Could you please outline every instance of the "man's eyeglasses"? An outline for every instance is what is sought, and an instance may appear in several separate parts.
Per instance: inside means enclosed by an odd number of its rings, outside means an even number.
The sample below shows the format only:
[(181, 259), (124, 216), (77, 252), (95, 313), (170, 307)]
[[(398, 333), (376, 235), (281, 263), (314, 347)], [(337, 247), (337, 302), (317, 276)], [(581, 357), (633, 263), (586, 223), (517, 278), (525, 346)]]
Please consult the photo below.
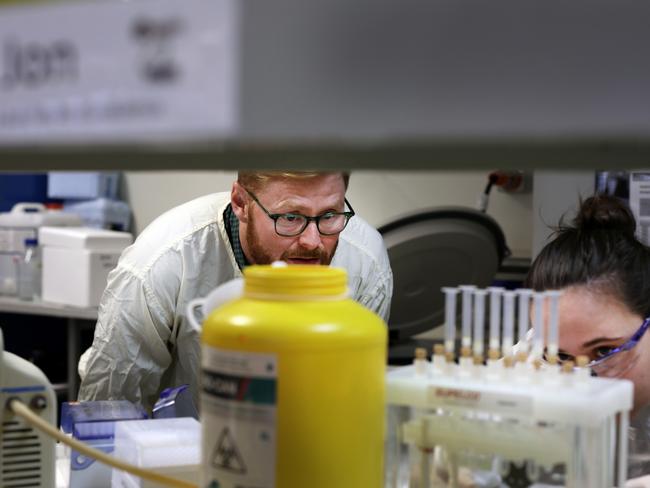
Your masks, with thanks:
[(316, 216), (307, 216), (297, 213), (271, 213), (264, 207), (253, 193), (246, 189), (245, 190), (248, 194), (259, 206), (274, 222), (276, 233), (281, 236), (288, 237), (293, 237), (302, 233), (311, 221), (314, 221), (320, 234), (325, 235), (335, 235), (343, 231), (346, 226), (355, 213), (346, 198), (344, 201), (350, 210), (346, 212), (329, 212)]
[[(619, 347), (613, 348), (598, 358), (593, 360), (585, 366), (598, 376), (611, 377), (617, 377), (622, 375), (636, 362), (635, 349), (634, 349), (650, 326), (650, 317), (647, 317), (636, 332), (632, 336), (631, 338)], [(575, 362), (575, 357), (565, 353), (560, 353), (560, 362), (571, 360)]]

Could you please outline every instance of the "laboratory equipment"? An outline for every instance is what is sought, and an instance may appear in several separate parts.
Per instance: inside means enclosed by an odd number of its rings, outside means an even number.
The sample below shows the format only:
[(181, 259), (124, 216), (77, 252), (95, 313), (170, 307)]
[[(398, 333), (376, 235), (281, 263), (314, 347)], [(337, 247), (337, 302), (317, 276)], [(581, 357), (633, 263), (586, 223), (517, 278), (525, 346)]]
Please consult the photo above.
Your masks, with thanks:
[[(633, 384), (626, 380), (591, 377), (587, 368), (575, 368), (571, 362), (550, 364), (542, 361), (543, 343), (539, 357), (528, 357), (519, 362), (511, 355), (489, 363), (447, 360), (445, 366), (440, 368), (440, 349), (436, 350), (430, 362), (421, 353), (413, 365), (392, 370), (387, 375), (388, 431), (386, 449), (385, 488), (457, 487), (462, 486), (511, 488), (520, 486), (588, 488), (609, 488), (623, 485), (626, 478), (629, 413), (632, 406)], [(535, 321), (535, 327), (548, 328), (551, 341), (557, 337), (558, 314), (552, 311), (558, 292), (537, 294), (535, 307), (550, 307), (552, 312)], [(473, 351), (483, 348), (475, 344), (484, 338), (474, 336)], [(579, 364), (586, 365), (586, 358), (580, 357)], [(519, 296), (530, 296), (527, 290)]]
[(44, 301), (81, 307), (90, 307), (98, 305), (106, 284), (109, 272), (115, 267), (122, 252), (132, 241), (132, 235), (129, 233), (82, 227), (42, 227), (39, 231), (39, 240), (42, 246), (42, 297)]
[(503, 294), (504, 307), (503, 316), (503, 327), (502, 350), (502, 354), (504, 357), (511, 356), (513, 352), (514, 338), (514, 304), (516, 293), (513, 291), (505, 291)]
[[(194, 484), (198, 484), (201, 458), (201, 425), (195, 418), (178, 418), (135, 420), (115, 423), (114, 454), (117, 459), (134, 465), (140, 468), (146, 469)], [(120, 470), (113, 469), (110, 487), (115, 488), (159, 488), (159, 484)], [(227, 485), (216, 485), (222, 487)]]
[[(106, 453), (112, 453), (114, 449), (114, 435), (116, 423), (123, 420), (140, 420), (148, 418), (146, 412), (141, 408), (125, 400), (110, 401), (64, 402), (61, 408), (61, 430), (72, 437)], [(65, 454), (59, 458), (67, 462), (70, 470), (65, 470), (68, 488), (105, 488), (111, 485), (111, 467), (73, 449), (64, 449)]]
[(41, 293), (41, 280), (42, 262), (37, 239), (25, 239), (25, 251), (23, 259), (18, 261), (17, 273), (18, 289), (18, 297), (22, 300), (32, 300), (36, 297), (40, 297)]
[(455, 350), (456, 322), (456, 296), (458, 292), (458, 289), (444, 287), (443, 291), (445, 294), (446, 305), (445, 306), (445, 352), (453, 354)]
[(547, 359), (551, 364), (555, 364), (558, 360), (559, 346), (559, 300), (562, 292), (555, 290), (545, 292), (549, 303), (549, 318), (547, 347), (546, 349)]
[(19, 399), (41, 418), (52, 424), (56, 421), (56, 398), (51, 385), (43, 373), (31, 363), (15, 355), (4, 350), (2, 331), (0, 328), (0, 414), (2, 422), (0, 433), (0, 486), (4, 488), (16, 488), (30, 486), (37, 486), (41, 488), (55, 488), (55, 440), (38, 430), (34, 429), (20, 417), (11, 412), (7, 407), (8, 401), (13, 398)]
[(472, 301), (473, 293), (476, 287), (472, 285), (464, 285), (459, 287), (462, 293), (462, 333), (461, 346), (466, 352), (470, 350), (472, 341), (471, 340), (472, 335), (471, 331), (472, 325)]
[(474, 291), (474, 310), (473, 337), (472, 350), (475, 362), (482, 362), (484, 357), (484, 334), (485, 324), (484, 320), (485, 316), (485, 299), (488, 293), (486, 290), (478, 289)]
[(515, 292), (518, 298), (518, 324), (517, 326), (519, 346), (518, 359), (520, 362), (526, 360), (528, 353), (528, 340), (525, 339), (528, 332), (530, 319), (529, 318), (530, 301), (533, 291), (529, 289), (522, 289), (524, 288), (515, 290)]
[(545, 330), (543, 322), (544, 306), (545, 294), (542, 292), (533, 292), (532, 330), (533, 332), (532, 336), (531, 355), (536, 358), (540, 357), (544, 354), (545, 334)]
[(0, 213), (0, 294), (15, 296), (18, 290), (17, 275), (18, 265), (24, 258), (25, 250), (25, 239), (38, 239), (38, 229), (43, 226), (77, 226), (82, 224), (78, 216), (55, 210), (50, 210), (40, 203), (20, 203), (13, 206), (10, 212)]
[(509, 253), (502, 229), (493, 218), (472, 208), (456, 207), (439, 207), (410, 213), (395, 219), (379, 228), (386, 246), (394, 278), (394, 284), (389, 323), (389, 364), (407, 364), (412, 360), (414, 348), (423, 345), (431, 348), (431, 344), (411, 337), (443, 324), (446, 298), (439, 292), (443, 285), (456, 286), (463, 283), (471, 283), (480, 287), (488, 286), (493, 280), (502, 261)]
[(497, 350), (500, 346), (501, 322), (501, 307), (502, 295), (504, 291), (504, 288), (498, 287), (489, 287), (488, 290), (490, 298), (490, 311), (489, 334), (489, 350)]
[[(343, 269), (320, 266), (289, 265), (284, 267), (252, 266), (244, 269), (244, 293), (242, 297), (225, 303), (211, 313), (204, 322), (202, 334), (201, 419), (203, 426), (203, 486), (280, 486), (284, 488), (351, 488), (380, 486), (382, 482), (385, 396), (386, 326), (380, 318), (346, 296), (347, 274)], [(198, 304), (205, 314), (205, 303), (200, 300), (187, 304), (191, 322)], [(206, 297), (205, 302), (219, 302), (216, 297)]]

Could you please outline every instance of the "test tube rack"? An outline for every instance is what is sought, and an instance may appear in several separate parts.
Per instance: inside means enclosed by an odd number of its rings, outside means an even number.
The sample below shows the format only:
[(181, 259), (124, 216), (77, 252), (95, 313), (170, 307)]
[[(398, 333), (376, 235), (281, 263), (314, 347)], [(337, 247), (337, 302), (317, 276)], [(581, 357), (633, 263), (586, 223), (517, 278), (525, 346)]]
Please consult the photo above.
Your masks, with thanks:
[[(505, 331), (497, 345), (494, 341), (497, 328), (492, 317), (487, 361), (480, 357), (484, 341), (479, 333), (480, 346), (464, 337), (458, 354), (447, 346), (453, 342), (451, 328), (447, 326), (445, 343), (437, 345), (431, 358), (424, 350), (417, 350), (413, 365), (392, 369), (387, 375), (388, 431), (386, 447), (386, 488), (411, 488), (481, 486), (489, 487), (550, 486), (605, 488), (623, 486), (626, 476), (627, 454), (627, 432), (633, 392), (632, 382), (625, 380), (592, 377), (587, 368), (576, 368), (570, 363), (560, 366), (549, 351), (557, 353), (558, 324), (557, 307), (558, 293), (534, 293), (529, 290), (518, 290), (520, 308), (532, 305), (534, 343), (532, 349), (522, 345), (511, 347), (511, 332)], [(472, 296), (485, 297), (486, 290), (472, 289)], [(505, 314), (515, 314), (512, 306), (498, 307)], [(538, 309), (547, 303), (552, 312), (542, 315)], [(538, 342), (545, 337), (556, 342), (552, 345)], [(545, 350), (550, 364), (541, 362), (541, 355)], [(447, 313), (447, 320), (455, 320), (455, 313)], [(554, 323), (540, 323), (545, 315)], [(527, 315), (519, 314), (520, 320), (528, 321)], [(485, 323), (475, 324), (476, 328), (485, 328)], [(447, 307), (455, 307), (451, 300), (447, 300)], [(503, 321), (510, 328), (512, 320), (507, 319)], [(504, 293), (492, 289), (489, 293)]]

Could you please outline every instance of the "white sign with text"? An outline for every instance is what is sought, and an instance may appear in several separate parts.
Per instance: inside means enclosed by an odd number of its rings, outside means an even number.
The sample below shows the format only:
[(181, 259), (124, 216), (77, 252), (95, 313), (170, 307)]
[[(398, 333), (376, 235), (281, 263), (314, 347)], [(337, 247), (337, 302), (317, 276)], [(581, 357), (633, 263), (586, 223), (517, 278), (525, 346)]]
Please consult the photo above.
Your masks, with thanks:
[(126, 2), (89, 0), (62, 3), (7, 6), (0, 9), (0, 144), (67, 143), (187, 140), (231, 136), (238, 129), (238, 53), (239, 19), (236, 0), (142, 0)]

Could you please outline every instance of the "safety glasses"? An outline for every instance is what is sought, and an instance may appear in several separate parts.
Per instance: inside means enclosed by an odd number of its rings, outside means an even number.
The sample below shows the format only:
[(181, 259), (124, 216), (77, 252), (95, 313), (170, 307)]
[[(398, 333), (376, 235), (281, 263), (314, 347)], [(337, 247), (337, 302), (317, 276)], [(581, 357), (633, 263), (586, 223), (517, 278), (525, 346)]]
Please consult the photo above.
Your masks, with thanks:
[[(612, 349), (601, 357), (588, 363), (585, 367), (590, 368), (593, 373), (598, 376), (609, 377), (620, 377), (632, 367), (638, 358), (638, 350), (634, 347), (638, 344), (650, 325), (650, 317), (647, 317), (643, 322), (636, 332), (632, 335), (630, 339), (620, 346)], [(575, 358), (568, 354), (560, 353), (560, 362), (571, 360), (575, 362)]]

